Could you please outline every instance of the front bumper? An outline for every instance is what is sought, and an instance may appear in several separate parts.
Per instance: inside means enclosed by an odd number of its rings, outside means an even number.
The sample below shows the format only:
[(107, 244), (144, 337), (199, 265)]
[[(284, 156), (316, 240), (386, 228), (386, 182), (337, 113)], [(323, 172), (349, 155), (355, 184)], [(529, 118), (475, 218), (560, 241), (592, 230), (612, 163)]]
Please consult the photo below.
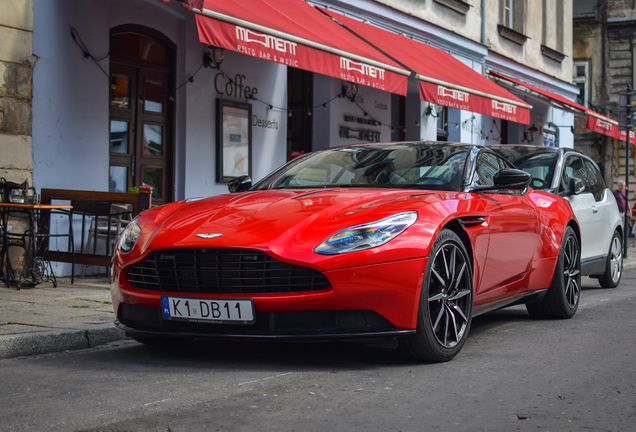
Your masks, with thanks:
[(290, 338), (320, 337), (341, 338), (369, 336), (394, 336), (413, 332), (416, 327), (417, 317), (423, 273), (426, 265), (426, 257), (324, 272), (332, 287), (320, 291), (282, 294), (228, 295), (188, 294), (189, 297), (234, 298), (253, 298), (256, 316), (255, 323), (250, 325), (174, 321), (162, 318), (160, 295), (185, 295), (181, 293), (154, 291), (135, 288), (128, 282), (119, 278), (126, 272), (114, 266), (111, 287), (113, 302), (118, 321), (117, 325), (129, 333), (173, 335), (186, 336)]

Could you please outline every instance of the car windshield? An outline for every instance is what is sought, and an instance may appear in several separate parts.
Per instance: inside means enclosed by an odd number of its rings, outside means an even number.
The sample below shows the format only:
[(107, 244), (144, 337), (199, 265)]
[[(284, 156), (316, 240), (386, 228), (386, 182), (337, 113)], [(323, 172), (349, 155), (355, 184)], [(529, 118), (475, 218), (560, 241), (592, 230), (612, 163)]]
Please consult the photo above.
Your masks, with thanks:
[(313, 153), (296, 162), (292, 162), (259, 182), (251, 189), (283, 189), (349, 187), (363, 187), (408, 188), (457, 191), (461, 189), (464, 168), (468, 152), (467, 147), (433, 143), (423, 144), (366, 145), (339, 148)]
[(502, 145), (491, 148), (518, 168), (531, 174), (533, 179), (533, 186), (536, 189), (550, 189), (551, 187), (558, 158), (558, 152), (551, 148), (533, 147), (507, 146)]

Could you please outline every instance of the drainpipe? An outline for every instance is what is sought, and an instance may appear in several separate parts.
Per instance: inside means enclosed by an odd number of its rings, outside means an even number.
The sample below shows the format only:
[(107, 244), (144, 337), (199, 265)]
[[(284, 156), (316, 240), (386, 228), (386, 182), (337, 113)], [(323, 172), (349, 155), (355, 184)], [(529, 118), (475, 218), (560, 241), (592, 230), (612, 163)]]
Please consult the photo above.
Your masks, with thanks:
[[(600, 93), (600, 98), (601, 114), (606, 115), (608, 114), (605, 107), (606, 101), (606, 49), (607, 27), (607, 0), (601, 0), (599, 3), (600, 10), (601, 30), (601, 70)], [(611, 177), (609, 177), (605, 168), (605, 179), (611, 179), (612, 183), (614, 182), (615, 170), (618, 170), (618, 166), (615, 166), (613, 161), (607, 162), (607, 157), (606, 157), (609, 147), (612, 147), (616, 153), (615, 157), (618, 158), (618, 146), (616, 141), (614, 139), (616, 145), (612, 146), (608, 145), (608, 139), (605, 135), (601, 135), (601, 149), (604, 159), (604, 168), (608, 166), (612, 166), (611, 173)], [(628, 192), (625, 190), (626, 202), (626, 206), (629, 198)], [(618, 172), (616, 172), (616, 176), (618, 176)]]
[(481, 0), (481, 42), (484, 46), (486, 42), (486, 16), (485, 18), (486, 10), (486, 0)]
[[(601, 107), (605, 112), (606, 94), (606, 50), (607, 28), (607, 0), (601, 0), (601, 12), (602, 16), (601, 23), (601, 68), (602, 72), (601, 87)], [(605, 115), (608, 113), (604, 112), (602, 113)]]

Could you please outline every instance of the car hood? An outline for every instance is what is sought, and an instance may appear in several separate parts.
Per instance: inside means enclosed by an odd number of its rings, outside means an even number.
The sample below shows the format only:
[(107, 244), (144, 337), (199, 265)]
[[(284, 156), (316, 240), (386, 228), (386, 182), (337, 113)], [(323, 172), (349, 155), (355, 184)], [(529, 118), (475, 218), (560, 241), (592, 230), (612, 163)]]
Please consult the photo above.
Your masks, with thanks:
[[(418, 210), (423, 206), (447, 201), (449, 192), (439, 193), (398, 189), (343, 189), (296, 190), (276, 190), (260, 191), (211, 197), (197, 201), (173, 203), (142, 213), (139, 223), (142, 228), (142, 234), (137, 244), (138, 251), (142, 254), (149, 250), (188, 247), (204, 248), (211, 247), (246, 247), (260, 249), (292, 261), (298, 259), (305, 262), (318, 260), (312, 249), (337, 231), (346, 227), (378, 220), (405, 211)], [(433, 212), (441, 215), (447, 212)]]

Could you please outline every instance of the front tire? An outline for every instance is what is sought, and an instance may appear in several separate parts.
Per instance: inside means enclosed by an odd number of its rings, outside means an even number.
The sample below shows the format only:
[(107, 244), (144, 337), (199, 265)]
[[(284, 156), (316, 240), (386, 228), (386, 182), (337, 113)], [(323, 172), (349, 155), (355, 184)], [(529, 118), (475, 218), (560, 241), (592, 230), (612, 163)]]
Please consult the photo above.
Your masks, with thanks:
[(473, 298), (472, 264), (461, 240), (454, 232), (444, 228), (440, 233), (433, 245), (426, 268), (421, 291), (416, 333), (400, 339), (400, 349), (407, 355), (416, 360), (432, 362), (443, 362), (451, 360), (459, 353), (467, 338), (472, 320)]
[(581, 279), (580, 248), (578, 239), (573, 229), (568, 226), (565, 230), (560, 251), (551, 286), (543, 299), (539, 302), (527, 303), (526, 307), (530, 315), (534, 318), (542, 318), (565, 319), (571, 318), (576, 313), (579, 304), (581, 284)]
[(600, 287), (609, 288), (613, 288), (617, 287), (621, 279), (623, 267), (623, 246), (620, 234), (616, 231), (613, 236), (610, 244), (610, 248), (606, 260), (606, 267), (605, 272), (599, 279)]

